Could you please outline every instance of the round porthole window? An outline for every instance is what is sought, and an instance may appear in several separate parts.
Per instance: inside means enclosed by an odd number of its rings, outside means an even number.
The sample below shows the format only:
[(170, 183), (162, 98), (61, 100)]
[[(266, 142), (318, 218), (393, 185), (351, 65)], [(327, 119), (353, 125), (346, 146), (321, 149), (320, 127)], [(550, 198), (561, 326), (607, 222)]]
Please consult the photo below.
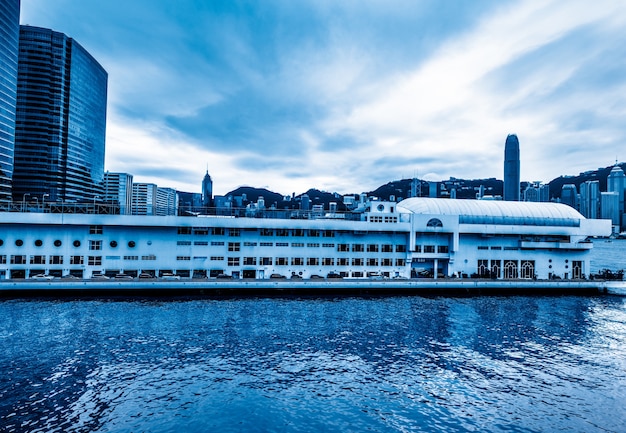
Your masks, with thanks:
[(129, 241), (128, 243), (128, 247), (130, 248), (134, 248), (136, 244), (135, 241)]
[(21, 247), (23, 245), (23, 241), (20, 239), (19, 239), (15, 241), (15, 245), (19, 247)]
[(147, 245), (152, 245), (152, 241), (150, 239), (148, 242), (147, 240)]
[(3, 244), (3, 240), (0, 240), (0, 246), (4, 245)]
[(74, 248), (75, 247), (79, 247), (81, 246), (81, 242), (79, 240), (75, 240), (73, 243)]
[(59, 247), (62, 245), (62, 241), (60, 240), (55, 240), (54, 242), (54, 246)]
[(381, 212), (384, 211), (385, 208), (383, 204), (380, 204), (377, 206), (377, 210)]
[(113, 248), (116, 248), (118, 244), (117, 245), (117, 241), (114, 240), (110, 242), (110, 246)]
[(35, 246), (40, 247), (41, 247), (43, 243), (41, 239), (40, 241), (39, 239), (35, 241)]

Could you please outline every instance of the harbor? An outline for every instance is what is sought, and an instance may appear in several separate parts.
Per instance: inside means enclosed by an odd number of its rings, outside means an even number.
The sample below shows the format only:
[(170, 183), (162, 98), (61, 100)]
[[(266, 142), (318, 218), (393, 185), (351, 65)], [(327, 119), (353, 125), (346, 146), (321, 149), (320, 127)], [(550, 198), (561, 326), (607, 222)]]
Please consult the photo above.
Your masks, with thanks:
[(164, 280), (160, 279), (140, 280), (67, 280), (59, 279), (46, 281), (23, 280), (15, 281), (7, 280), (0, 282), (0, 297), (5, 298), (46, 297), (90, 297), (113, 296), (167, 297), (188, 296), (215, 297), (330, 296), (400, 296), (404, 295), (425, 296), (485, 296), (536, 295), (544, 296), (567, 295), (626, 295), (626, 281), (574, 280), (515, 280), (499, 281), (479, 279), (417, 279), (365, 280), (361, 279), (261, 280), (188, 279), (180, 280)]

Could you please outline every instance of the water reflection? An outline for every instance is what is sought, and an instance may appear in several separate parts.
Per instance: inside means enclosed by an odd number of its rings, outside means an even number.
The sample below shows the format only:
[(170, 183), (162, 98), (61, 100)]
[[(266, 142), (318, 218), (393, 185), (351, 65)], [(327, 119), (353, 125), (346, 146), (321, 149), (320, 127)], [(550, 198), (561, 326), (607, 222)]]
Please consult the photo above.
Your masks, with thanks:
[(509, 298), (486, 297), (461, 299), (411, 297), (380, 299), (265, 299), (170, 302), (67, 302), (11, 301), (0, 303), (0, 343), (3, 349), (0, 355), (0, 425), (7, 431), (331, 431), (438, 431), (497, 430), (538, 431), (569, 429), (576, 431), (618, 430), (624, 418), (626, 314), (622, 298), (555, 297)]

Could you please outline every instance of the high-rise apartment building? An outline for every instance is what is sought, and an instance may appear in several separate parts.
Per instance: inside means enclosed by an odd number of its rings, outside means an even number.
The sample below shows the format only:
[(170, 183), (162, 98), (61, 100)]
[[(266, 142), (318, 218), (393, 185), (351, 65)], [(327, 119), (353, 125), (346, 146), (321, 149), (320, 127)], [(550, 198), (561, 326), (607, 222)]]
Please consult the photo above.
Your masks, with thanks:
[(580, 185), (580, 211), (586, 218), (597, 219), (600, 217), (600, 188), (599, 181), (586, 181)]
[(146, 183), (134, 183), (132, 186), (132, 194), (133, 198), (132, 205), (132, 215), (156, 215), (157, 201), (157, 192), (158, 188), (156, 184)]
[(99, 63), (76, 41), (61, 33), (40, 27), (20, 26), (17, 96), (17, 109), (13, 182), (13, 200), (20, 200), (27, 195), (33, 198), (47, 196), (49, 201), (90, 201), (101, 195), (104, 167), (107, 85), (108, 75)]
[(572, 184), (563, 184), (561, 192), (561, 202), (575, 209), (578, 209), (578, 195), (576, 185)]
[(520, 201), (520, 151), (518, 138), (515, 134), (507, 135), (505, 146), (504, 169), (504, 190), (503, 199), (506, 201)]
[(157, 187), (156, 210), (155, 214), (162, 216), (173, 216), (177, 215), (178, 211), (178, 195), (176, 189), (161, 187)]
[(17, 87), (18, 62), (20, 0), (1, 0), (0, 5), (0, 204), (7, 204), (11, 201), (15, 135), (16, 95)]
[(103, 189), (103, 194), (102, 198), (105, 203), (114, 205), (119, 207), (119, 213), (123, 215), (128, 215), (132, 214), (132, 196), (133, 175), (126, 173), (117, 173), (107, 172), (104, 174)]

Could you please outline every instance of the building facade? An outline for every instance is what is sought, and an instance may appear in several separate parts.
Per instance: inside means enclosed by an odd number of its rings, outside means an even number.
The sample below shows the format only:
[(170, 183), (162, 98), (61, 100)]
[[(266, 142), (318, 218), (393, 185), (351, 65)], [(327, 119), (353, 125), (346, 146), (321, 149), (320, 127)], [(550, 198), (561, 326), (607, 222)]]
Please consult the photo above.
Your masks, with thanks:
[(178, 195), (176, 190), (171, 188), (162, 187), (158, 187), (157, 190), (156, 206), (156, 210), (155, 214), (162, 216), (172, 216), (178, 214)]
[(119, 214), (126, 215), (132, 214), (133, 184), (133, 175), (126, 173), (115, 173), (107, 171), (104, 175), (103, 188), (103, 201), (107, 204), (113, 205), (119, 209)]
[(13, 201), (20, 201), (27, 196), (41, 200), (47, 195), (47, 201), (88, 202), (102, 195), (102, 184), (104, 173), (105, 134), (108, 73), (79, 43), (63, 34), (42, 27), (20, 26), (20, 36), (17, 95), (14, 172), (13, 177)]
[(12, 198), (12, 185), (15, 137), (16, 99), (17, 89), (18, 63), (19, 31), (20, 0), (3, 0), (0, 4), (0, 205), (9, 203)]
[(504, 171), (504, 186), (503, 197), (504, 201), (520, 201), (520, 150), (518, 137), (514, 134), (512, 134), (507, 136), (505, 144)]
[(584, 278), (589, 276), (589, 236), (609, 236), (612, 224), (605, 220), (587, 220), (575, 210), (562, 204), (413, 198), (399, 203), (371, 201), (366, 212), (301, 218), (137, 216), (85, 214), (45, 214), (5, 212), (0, 214), (0, 278), (25, 278), (44, 273), (60, 277), (69, 274), (85, 279), (97, 274), (138, 276), (142, 271), (157, 276), (172, 272), (183, 278), (228, 276), (235, 279), (246, 278), (265, 279), (277, 276), (288, 278), (308, 278), (338, 276), (346, 278), (399, 278), (442, 277), (512, 279)]
[(156, 184), (146, 183), (134, 183), (132, 186), (132, 215), (156, 215), (157, 201), (157, 192), (158, 188)]

